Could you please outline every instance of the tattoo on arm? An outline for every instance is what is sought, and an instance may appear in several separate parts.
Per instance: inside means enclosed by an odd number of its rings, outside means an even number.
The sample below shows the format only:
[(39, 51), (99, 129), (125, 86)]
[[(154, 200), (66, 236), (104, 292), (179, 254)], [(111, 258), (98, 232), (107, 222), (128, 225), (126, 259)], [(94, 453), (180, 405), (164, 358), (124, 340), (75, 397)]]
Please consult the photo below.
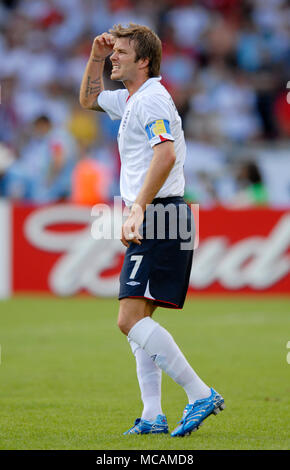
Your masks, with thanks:
[(86, 93), (86, 97), (87, 99), (90, 95), (94, 95), (98, 96), (100, 94), (101, 90), (101, 78), (98, 78), (94, 80), (91, 80), (91, 76), (88, 76), (87, 82)]
[(105, 59), (97, 58), (92, 58), (92, 62), (97, 62), (98, 63), (105, 62)]

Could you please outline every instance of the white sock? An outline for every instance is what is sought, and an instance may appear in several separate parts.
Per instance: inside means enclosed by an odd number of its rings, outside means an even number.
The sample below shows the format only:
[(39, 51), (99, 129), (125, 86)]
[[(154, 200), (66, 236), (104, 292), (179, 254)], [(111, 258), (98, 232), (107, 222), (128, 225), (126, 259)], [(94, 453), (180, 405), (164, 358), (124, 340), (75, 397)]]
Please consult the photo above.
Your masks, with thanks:
[(150, 317), (145, 317), (134, 325), (129, 332), (128, 338), (141, 346), (157, 365), (169, 375), (174, 381), (182, 386), (187, 394), (189, 403), (194, 403), (196, 400), (209, 397), (211, 392), (209, 387), (201, 380), (189, 364), (172, 337), (168, 332)]
[(141, 396), (143, 404), (143, 410), (141, 418), (150, 421), (154, 421), (159, 414), (163, 414), (161, 406), (161, 383), (162, 371), (152, 360), (148, 355), (139, 345), (129, 338), (128, 338), (132, 351), (135, 356), (136, 360), (137, 375), (141, 392)]

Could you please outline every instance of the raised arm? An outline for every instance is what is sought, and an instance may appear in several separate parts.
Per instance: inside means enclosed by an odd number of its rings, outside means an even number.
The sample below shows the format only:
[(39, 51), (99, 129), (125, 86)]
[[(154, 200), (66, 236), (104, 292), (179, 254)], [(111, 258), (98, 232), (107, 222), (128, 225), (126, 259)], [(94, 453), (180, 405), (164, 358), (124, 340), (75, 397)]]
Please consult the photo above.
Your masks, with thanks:
[(80, 89), (80, 94), (79, 99), (80, 103), (83, 108), (98, 111), (104, 111), (98, 104), (97, 98), (104, 89), (103, 78), (103, 74), (105, 58), (112, 53), (115, 39), (110, 33), (104, 33), (101, 35), (96, 37), (94, 40), (90, 56), (83, 77)]

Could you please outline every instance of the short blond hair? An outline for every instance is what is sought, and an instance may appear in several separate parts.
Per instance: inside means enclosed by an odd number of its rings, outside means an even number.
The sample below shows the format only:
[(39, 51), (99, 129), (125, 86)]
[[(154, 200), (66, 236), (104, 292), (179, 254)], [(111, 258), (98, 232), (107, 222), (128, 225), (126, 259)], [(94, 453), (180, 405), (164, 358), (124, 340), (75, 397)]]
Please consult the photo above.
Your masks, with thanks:
[(145, 26), (131, 23), (127, 27), (123, 27), (120, 23), (116, 25), (108, 31), (116, 38), (129, 37), (129, 42), (134, 41), (134, 47), (136, 55), (135, 61), (137, 62), (140, 59), (149, 59), (148, 72), (149, 77), (156, 77), (160, 75), (160, 70), (162, 54), (162, 44), (160, 39), (154, 31)]

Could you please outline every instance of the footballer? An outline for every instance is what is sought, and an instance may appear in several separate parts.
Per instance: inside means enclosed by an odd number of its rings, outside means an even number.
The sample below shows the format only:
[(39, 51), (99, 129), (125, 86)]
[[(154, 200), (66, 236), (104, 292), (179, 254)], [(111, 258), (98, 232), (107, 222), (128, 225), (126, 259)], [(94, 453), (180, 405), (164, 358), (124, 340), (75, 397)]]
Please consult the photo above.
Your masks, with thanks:
[[(143, 405), (142, 415), (125, 434), (151, 434), (168, 433), (167, 420), (161, 406), (161, 378), (163, 370), (184, 389), (188, 401), (180, 421), (171, 437), (184, 436), (198, 429), (206, 417), (224, 409), (224, 400), (222, 396), (203, 382), (188, 362), (169, 332), (152, 318), (156, 307), (182, 309), (188, 288), (193, 254), (194, 225), (191, 211), (184, 201), (184, 177), (183, 168), (186, 151), (181, 119), (170, 95), (161, 82), (160, 71), (162, 47), (159, 37), (148, 27), (131, 23), (127, 26), (115, 25), (109, 32), (105, 32), (94, 39), (90, 56), (84, 74), (80, 90), (80, 105), (86, 109), (107, 113), (112, 120), (120, 120), (118, 143), (121, 162), (120, 189), (123, 200), (131, 212), (122, 227), (121, 241), (127, 248), (120, 278), (118, 327), (127, 337), (136, 360), (137, 374)], [(103, 74), (105, 59), (109, 54), (112, 65), (111, 79), (123, 82), (125, 88), (113, 91), (104, 89)], [(178, 228), (187, 226), (187, 248), (182, 250), (184, 239), (179, 230), (172, 230), (172, 225)], [(161, 215), (163, 223), (162, 237), (154, 223)], [(167, 210), (170, 217), (162, 217)]]

